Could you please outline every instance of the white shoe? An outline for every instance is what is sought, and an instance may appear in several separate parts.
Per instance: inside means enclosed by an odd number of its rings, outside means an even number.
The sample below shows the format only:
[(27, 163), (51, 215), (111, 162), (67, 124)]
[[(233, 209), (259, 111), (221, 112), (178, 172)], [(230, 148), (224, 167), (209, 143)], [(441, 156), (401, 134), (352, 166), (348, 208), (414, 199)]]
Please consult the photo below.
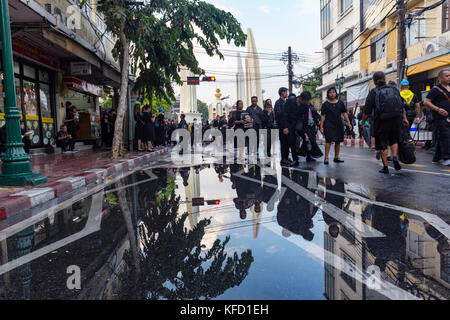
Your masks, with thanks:
[(450, 166), (450, 159), (446, 160), (442, 163), (444, 166)]

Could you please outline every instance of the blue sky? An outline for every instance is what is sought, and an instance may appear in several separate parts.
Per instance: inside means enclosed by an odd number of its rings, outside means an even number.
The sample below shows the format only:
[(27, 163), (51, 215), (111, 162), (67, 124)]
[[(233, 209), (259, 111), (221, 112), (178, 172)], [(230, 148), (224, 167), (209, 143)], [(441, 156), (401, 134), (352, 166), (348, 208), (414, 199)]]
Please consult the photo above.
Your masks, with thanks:
[[(241, 24), (244, 31), (249, 27), (253, 32), (259, 53), (268, 53), (275, 54), (285, 52), (290, 45), (296, 53), (307, 55), (306, 60), (297, 64), (294, 71), (298, 75), (307, 73), (313, 66), (321, 63), (321, 55), (316, 53), (322, 50), (320, 35), (320, 29), (319, 0), (206, 0), (221, 9), (231, 12)], [(231, 74), (219, 75), (219, 73), (232, 73), (237, 71), (237, 57), (227, 57), (223, 60), (212, 58), (200, 53), (197, 57), (202, 68), (206, 69), (210, 75), (216, 75), (218, 82), (214, 84), (202, 84), (198, 89), (198, 98), (209, 104), (215, 100), (215, 89), (220, 88), (224, 96), (230, 96), (229, 104), (233, 104), (236, 99), (236, 88), (233, 82), (235, 78)], [(287, 77), (281, 77), (262, 80), (262, 86), (265, 91), (264, 98), (278, 99), (277, 94), (279, 86), (287, 86)], [(281, 61), (260, 60), (262, 77), (268, 77), (275, 74), (282, 74), (287, 73), (285, 65)], [(246, 51), (246, 48), (239, 48), (223, 43), (223, 49)], [(243, 58), (242, 62), (245, 69), (245, 62)]]

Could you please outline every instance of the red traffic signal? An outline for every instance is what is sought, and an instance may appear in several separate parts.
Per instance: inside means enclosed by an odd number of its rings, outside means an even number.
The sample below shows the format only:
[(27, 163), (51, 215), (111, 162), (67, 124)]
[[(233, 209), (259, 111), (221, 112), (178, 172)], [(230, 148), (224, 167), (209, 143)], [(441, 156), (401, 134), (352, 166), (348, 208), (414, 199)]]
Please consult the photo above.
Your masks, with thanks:
[(204, 76), (203, 81), (208, 82), (214, 82), (216, 81), (216, 77), (212, 76), (210, 77), (205, 77)]
[(187, 80), (187, 84), (190, 85), (199, 85), (200, 81), (200, 78), (198, 77), (188, 77)]
[(192, 201), (192, 206), (196, 207), (199, 206), (205, 206), (205, 201), (206, 202), (207, 205), (220, 205), (220, 200), (208, 200), (206, 201), (203, 199), (205, 198), (193, 198)]

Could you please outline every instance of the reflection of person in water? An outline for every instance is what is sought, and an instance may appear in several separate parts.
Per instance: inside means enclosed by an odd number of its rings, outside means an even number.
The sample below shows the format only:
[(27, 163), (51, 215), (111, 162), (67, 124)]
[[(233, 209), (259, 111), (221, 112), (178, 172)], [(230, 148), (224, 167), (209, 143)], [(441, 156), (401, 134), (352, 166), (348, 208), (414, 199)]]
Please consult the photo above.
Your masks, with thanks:
[(372, 227), (386, 235), (383, 237), (373, 238), (369, 238), (366, 240), (367, 246), (370, 251), (375, 257), (375, 263), (383, 273), (385, 270), (387, 262), (397, 260), (404, 261), (406, 252), (406, 238), (408, 226), (408, 220), (401, 212), (391, 209), (379, 206), (374, 206), (372, 218)]
[[(236, 171), (236, 167), (231, 167), (230, 165), (232, 174), (232, 188), (235, 188), (237, 193), (237, 197), (233, 200), (237, 209), (239, 210), (241, 219), (246, 219), (247, 215), (246, 209), (248, 209), (253, 206), (256, 213), (261, 213), (261, 199), (262, 189), (261, 184), (249, 180), (242, 177), (236, 176), (236, 173), (243, 169), (243, 166), (239, 166), (240, 170)], [(242, 176), (261, 181), (261, 174), (259, 166), (250, 166), (248, 173), (241, 173)]]
[(156, 200), (159, 195), (158, 189), (158, 181), (155, 179), (149, 180), (151, 178), (143, 171), (139, 171), (136, 175), (137, 182), (148, 180), (150, 181), (145, 183), (139, 184), (139, 189), (138, 198), (139, 208), (146, 210), (148, 210), (152, 207), (156, 206)]
[[(297, 194), (296, 192), (289, 188), (288, 187), (285, 193), (278, 205), (277, 220), (279, 225), (283, 228), (282, 235), (285, 237), (289, 237), (292, 233), (294, 234), (301, 235), (306, 241), (312, 241), (314, 237), (314, 233), (310, 230), (313, 226), (312, 218), (318, 210), (307, 200)], [(295, 170), (292, 174), (292, 180), (296, 183), (305, 186), (307, 185), (308, 173), (301, 173)], [(289, 176), (289, 173), (287, 169), (283, 169), (283, 176)]]
[[(345, 208), (344, 207), (345, 200), (343, 196), (335, 194), (327, 191), (334, 191), (342, 193), (345, 193), (345, 186), (344, 182), (338, 181), (333, 185), (330, 178), (326, 178), (326, 182), (327, 190), (325, 198), (326, 202), (330, 203), (339, 209), (344, 209), (344, 211), (348, 211), (349, 207), (351, 203), (352, 199), (349, 200)], [(340, 232), (341, 227), (339, 222), (325, 212), (323, 212), (323, 218), (325, 222), (328, 226), (328, 230), (331, 237), (337, 238)]]
[(187, 187), (189, 185), (189, 181), (188, 183), (190, 172), (190, 168), (188, 167), (186, 168), (180, 168), (179, 171), (181, 178), (182, 176), (183, 182), (184, 187)]
[(450, 252), (450, 248), (448, 238), (446, 237), (434, 227), (427, 222), (424, 222), (424, 225), (426, 233), (432, 238), (436, 241), (438, 242), (437, 249), (438, 253), (442, 255), (448, 255)]
[[(267, 204), (267, 209), (269, 212), (273, 212), (275, 202), (278, 200), (279, 196), (279, 190), (275, 187), (273, 186), (277, 186), (278, 182), (277, 181), (277, 177), (273, 175), (266, 174), (264, 177), (263, 181), (263, 185), (261, 195), (261, 200), (262, 202)], [(278, 196), (274, 197), (274, 195), (276, 192)]]

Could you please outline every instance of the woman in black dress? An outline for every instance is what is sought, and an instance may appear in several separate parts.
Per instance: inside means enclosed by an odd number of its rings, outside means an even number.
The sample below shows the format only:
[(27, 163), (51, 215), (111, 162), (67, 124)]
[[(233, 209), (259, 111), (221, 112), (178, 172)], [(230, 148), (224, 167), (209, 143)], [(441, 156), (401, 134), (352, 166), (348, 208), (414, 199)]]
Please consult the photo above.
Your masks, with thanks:
[(142, 119), (143, 117), (144, 123), (142, 139), (144, 143), (147, 143), (147, 151), (149, 152), (153, 152), (153, 144), (155, 137), (155, 128), (154, 126), (155, 118), (152, 114), (150, 105), (147, 105), (143, 107)]
[(349, 119), (346, 107), (342, 101), (337, 99), (337, 92), (335, 88), (330, 88), (327, 92), (327, 101), (323, 104), (321, 114), (322, 114), (320, 127), (320, 131), (325, 137), (326, 142), (325, 151), (325, 157), (324, 164), (329, 165), (329, 153), (331, 148), (331, 144), (335, 142), (335, 152), (334, 163), (343, 163), (344, 161), (339, 158), (340, 149), (340, 145), (344, 140), (344, 127), (342, 119), (342, 114), (349, 125), (349, 129), (353, 129)]
[(134, 109), (134, 118), (136, 123), (135, 128), (135, 138), (137, 142), (137, 145), (138, 151), (144, 151), (142, 147), (142, 142), (144, 135), (145, 122), (141, 111), (141, 105), (139, 104), (135, 104)]

